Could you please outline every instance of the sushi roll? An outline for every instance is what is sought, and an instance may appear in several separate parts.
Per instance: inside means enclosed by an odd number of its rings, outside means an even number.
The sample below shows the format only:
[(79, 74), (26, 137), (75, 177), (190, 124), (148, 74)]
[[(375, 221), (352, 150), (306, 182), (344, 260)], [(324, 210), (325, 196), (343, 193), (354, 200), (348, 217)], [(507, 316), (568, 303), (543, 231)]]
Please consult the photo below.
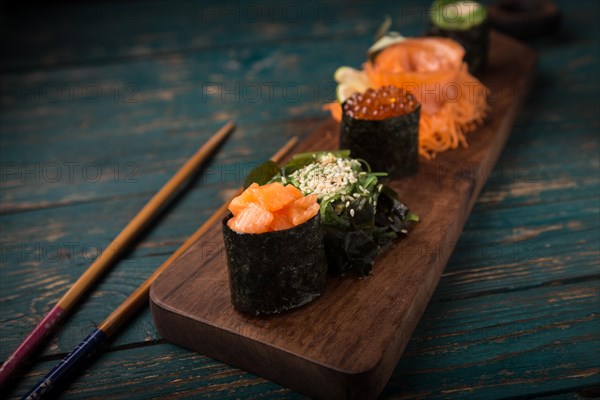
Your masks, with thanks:
[(363, 93), (356, 92), (346, 99), (342, 105), (342, 114), (340, 138), (340, 148), (348, 148), (355, 158), (366, 160), (374, 170), (386, 172), (392, 178), (402, 178), (418, 172), (420, 105), (413, 95), (395, 86), (385, 86), (378, 89), (368, 89)]
[(279, 313), (307, 304), (321, 295), (325, 290), (327, 268), (324, 250), (323, 232), (316, 195), (306, 197), (295, 186), (275, 182), (260, 186), (255, 183), (251, 185), (239, 196), (233, 199), (229, 206), (230, 213), (222, 222), (232, 302), (235, 309), (241, 312), (254, 315)]
[(465, 59), (469, 68), (469, 72), (474, 73), (481, 72), (485, 67), (487, 63), (488, 46), (489, 38), (489, 24), (485, 7), (475, 1), (453, 0), (437, 0), (431, 5), (429, 27), (427, 35), (446, 37), (454, 40), (463, 46), (465, 50)]

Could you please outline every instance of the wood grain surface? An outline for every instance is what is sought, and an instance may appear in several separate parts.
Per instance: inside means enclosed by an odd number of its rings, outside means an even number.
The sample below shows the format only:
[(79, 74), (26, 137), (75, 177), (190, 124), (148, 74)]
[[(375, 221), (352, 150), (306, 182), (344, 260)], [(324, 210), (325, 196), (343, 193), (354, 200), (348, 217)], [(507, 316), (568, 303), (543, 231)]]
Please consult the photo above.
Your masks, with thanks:
[[(341, 398), (364, 399), (377, 397), (387, 382), (435, 288), (472, 207), (486, 179), (490, 166), (495, 163), (509, 135), (517, 112), (532, 83), (535, 72), (536, 57), (534, 52), (510, 38), (494, 32), (491, 36), (489, 66), (482, 80), (493, 92), (492, 111), (484, 124), (469, 137), (469, 148), (445, 153), (430, 162), (423, 162), (417, 175), (390, 183), (402, 199), (421, 219), (408, 238), (395, 245), (379, 257), (373, 268), (373, 274), (366, 279), (330, 277), (325, 294), (318, 300), (291, 312), (269, 317), (250, 317), (234, 310), (231, 300), (221, 226), (218, 222), (152, 284), (150, 299), (154, 322), (160, 334), (169, 341), (243, 368), (313, 397), (324, 399)], [(298, 147), (297, 152), (337, 149), (339, 144), (339, 125), (332, 121), (313, 133)], [(273, 254), (281, 258), (285, 263), (285, 254)]]
[[(229, 116), (238, 122), (238, 129), (199, 177), (98, 285), (2, 397), (17, 398), (40, 378), (158, 267), (242, 182), (241, 171), (265, 159), (293, 135), (306, 136), (323, 124), (322, 104), (334, 98), (332, 74), (339, 65), (360, 66), (383, 15), (392, 15), (395, 29), (409, 36), (424, 32), (429, 2), (341, 1), (291, 2), (287, 16), (281, 7), (246, 16), (240, 2), (225, 0), (217, 2), (112, 2), (0, 3), (0, 264), (0, 357), (3, 361), (61, 294), (63, 286), (75, 281), (96, 256), (176, 170)], [(563, 25), (557, 34), (530, 42), (540, 55), (536, 82), (514, 125), (513, 132), (475, 204), (431, 300), (381, 397), (385, 398), (490, 399), (518, 398), (580, 399), (600, 385), (599, 293), (600, 289), (599, 152), (599, 3), (591, 0), (559, 0)], [(117, 336), (108, 349), (66, 391), (63, 398), (305, 398), (301, 394), (189, 350), (163, 342), (156, 331), (149, 310), (144, 310)], [(229, 84), (238, 97), (203, 96), (203, 83)], [(260, 84), (266, 94), (254, 103), (242, 93), (251, 84)], [(300, 97), (284, 97), (280, 89), (287, 84), (303, 89)], [(266, 96), (267, 83), (279, 84), (271, 99)], [(52, 165), (59, 164), (63, 177), (54, 180)], [(94, 85), (102, 87), (102, 95), (96, 99)], [(52, 87), (64, 87), (58, 97)], [(102, 177), (93, 176), (99, 166)]]

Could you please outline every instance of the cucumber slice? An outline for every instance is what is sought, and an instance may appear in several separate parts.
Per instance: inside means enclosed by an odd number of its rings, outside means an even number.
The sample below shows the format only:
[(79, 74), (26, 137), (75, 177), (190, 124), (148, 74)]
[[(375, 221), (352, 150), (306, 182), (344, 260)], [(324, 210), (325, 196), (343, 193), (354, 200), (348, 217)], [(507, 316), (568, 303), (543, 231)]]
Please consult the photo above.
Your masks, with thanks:
[(487, 17), (485, 7), (473, 0), (436, 0), (432, 5), (430, 12), (430, 16), (432, 23), (443, 29), (454, 30), (468, 30), (483, 23)]
[(357, 90), (352, 86), (348, 84), (338, 84), (337, 89), (336, 96), (338, 103), (342, 103), (353, 94), (357, 92), (359, 92), (359, 90)]
[(338, 82), (337, 93), (337, 100), (342, 103), (355, 92), (364, 92), (370, 87), (370, 83), (366, 75), (363, 71), (358, 70), (351, 67), (344, 66), (337, 69), (334, 74), (334, 79)]

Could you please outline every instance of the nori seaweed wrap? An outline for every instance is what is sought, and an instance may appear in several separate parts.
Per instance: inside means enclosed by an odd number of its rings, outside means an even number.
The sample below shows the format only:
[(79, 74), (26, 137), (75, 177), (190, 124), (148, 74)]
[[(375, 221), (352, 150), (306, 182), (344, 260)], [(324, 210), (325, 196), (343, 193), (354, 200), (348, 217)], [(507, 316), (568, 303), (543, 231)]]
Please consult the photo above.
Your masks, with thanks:
[[(374, 171), (382, 171), (388, 173), (389, 177), (399, 179), (418, 173), (419, 152), (419, 139), (418, 135), (420, 114), (421, 107), (414, 99), (411, 94), (406, 94), (400, 89), (392, 87), (385, 87), (375, 91), (371, 88), (364, 94), (356, 94), (347, 99), (342, 106), (342, 115), (340, 137), (340, 148), (348, 148), (354, 158), (366, 160)], [(372, 118), (372, 112), (367, 115), (352, 112), (348, 104), (353, 101), (360, 102), (362, 97), (368, 97), (372, 92), (375, 99), (378, 92), (387, 93), (397, 91), (394, 95), (395, 100), (404, 95), (412, 101), (401, 107), (406, 110), (395, 111), (387, 109), (387, 114), (385, 118), (381, 119)], [(369, 99), (362, 99), (363, 104)], [(358, 103), (359, 109), (363, 107)]]
[(222, 227), (226, 252), (232, 303), (236, 310), (253, 315), (277, 313), (304, 305), (320, 296), (325, 291), (327, 268), (323, 240), (323, 228), (318, 214), (302, 224), (288, 229), (255, 234), (237, 232), (227, 225), (230, 215), (223, 220)]
[(456, 41), (464, 47), (465, 51), (465, 55), (464, 59), (467, 63), (469, 68), (469, 72), (476, 73), (483, 71), (487, 63), (489, 40), (489, 24), (486, 13), (485, 7), (474, 1), (440, 0), (436, 0), (432, 5), (430, 13), (429, 27), (427, 33), (428, 36), (437, 36), (449, 38)]

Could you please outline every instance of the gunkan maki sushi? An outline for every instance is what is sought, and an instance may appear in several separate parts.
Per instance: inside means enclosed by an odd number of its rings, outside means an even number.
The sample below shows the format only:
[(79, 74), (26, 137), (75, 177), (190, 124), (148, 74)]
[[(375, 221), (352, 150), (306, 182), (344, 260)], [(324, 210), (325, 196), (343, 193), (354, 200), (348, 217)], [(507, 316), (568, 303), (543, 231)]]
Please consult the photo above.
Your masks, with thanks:
[(401, 178), (418, 173), (420, 104), (412, 94), (394, 86), (384, 86), (377, 89), (369, 88), (364, 93), (356, 92), (346, 99), (342, 105), (342, 115), (340, 137), (340, 148), (348, 148), (355, 158), (366, 160), (374, 170), (386, 172), (391, 178)]
[(437, 0), (431, 5), (429, 27), (426, 35), (433, 36), (447, 37), (454, 40), (463, 46), (465, 50), (465, 59), (469, 68), (469, 72), (474, 73), (480, 72), (485, 68), (487, 61), (489, 34), (489, 24), (485, 7), (476, 1), (452, 0)]
[(231, 214), (224, 219), (222, 224), (228, 269), (232, 303), (236, 310), (253, 315), (277, 313), (304, 305), (320, 296), (325, 290), (327, 268), (324, 250), (323, 232), (316, 195), (305, 196), (295, 186), (275, 182), (260, 186), (254, 182), (239, 196), (233, 199), (228, 207)]

